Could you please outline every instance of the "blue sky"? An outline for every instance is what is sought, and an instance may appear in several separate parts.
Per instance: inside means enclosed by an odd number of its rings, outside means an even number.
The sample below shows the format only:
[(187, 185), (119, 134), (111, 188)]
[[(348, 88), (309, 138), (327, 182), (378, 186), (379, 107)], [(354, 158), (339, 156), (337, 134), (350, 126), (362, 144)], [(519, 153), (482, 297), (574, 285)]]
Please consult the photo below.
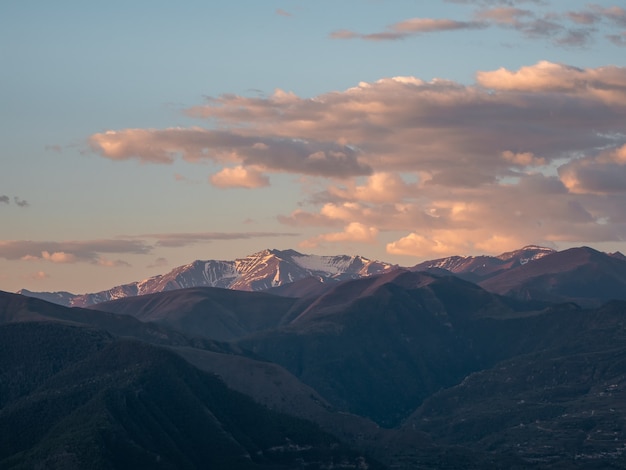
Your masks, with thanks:
[(626, 10), (615, 1), (403, 0), (177, 2), (167, 1), (106, 2), (6, 0), (0, 4), (0, 289), (93, 291), (157, 274), (196, 259), (235, 259), (271, 246), (321, 254), (357, 254), (405, 265), (452, 254), (498, 253), (532, 243), (561, 248), (585, 244), (609, 251), (626, 250)]

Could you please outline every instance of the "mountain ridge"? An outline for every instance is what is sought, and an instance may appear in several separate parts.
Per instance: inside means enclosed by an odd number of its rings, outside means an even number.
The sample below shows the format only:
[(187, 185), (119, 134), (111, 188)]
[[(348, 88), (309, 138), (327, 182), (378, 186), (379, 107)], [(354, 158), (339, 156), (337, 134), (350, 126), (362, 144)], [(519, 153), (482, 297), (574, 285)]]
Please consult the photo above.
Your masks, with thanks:
[(66, 292), (34, 292), (23, 289), (17, 293), (68, 306), (77, 307), (85, 307), (107, 301), (164, 291), (194, 287), (206, 286), (248, 291), (264, 290), (310, 277), (318, 278), (323, 282), (328, 280), (332, 281), (363, 277), (388, 271), (396, 267), (391, 264), (372, 260), (359, 256), (338, 255), (334, 256), (306, 255), (293, 250), (266, 249), (243, 258), (239, 258), (233, 261), (213, 260), (198, 260), (175, 268), (168, 273), (154, 276), (143, 280), (117, 286), (97, 293), (77, 294)]
[[(560, 251), (534, 245), (529, 245), (517, 250), (506, 252), (496, 256), (453, 256), (421, 262), (411, 267), (404, 267), (359, 256), (338, 255), (326, 256), (303, 254), (291, 249), (284, 250), (268, 249), (232, 261), (214, 260), (197, 260), (169, 271), (143, 280), (120, 285), (96, 293), (74, 294), (65, 291), (55, 292), (33, 292), (22, 288), (18, 293), (66, 306), (87, 307), (109, 301), (161, 292), (194, 287), (211, 287), (247, 291), (265, 291), (285, 297), (313, 297), (321, 295), (338, 281), (357, 279), (389, 273), (398, 270), (422, 271), (441, 276), (452, 275), (477, 284), (495, 293), (531, 300), (550, 301), (579, 301), (585, 305), (597, 305), (612, 298), (624, 298), (621, 294), (616, 297), (611, 293), (626, 289), (626, 257), (619, 252), (605, 253), (585, 247), (572, 248)], [(597, 289), (581, 296), (553, 295), (554, 283), (577, 283), (581, 288), (593, 281), (600, 274), (612, 291)], [(558, 279), (539, 275), (531, 268), (540, 265), (558, 273)], [(585, 261), (580, 255), (590, 249), (597, 255)], [(514, 284), (525, 291), (508, 293), (506, 287)]]

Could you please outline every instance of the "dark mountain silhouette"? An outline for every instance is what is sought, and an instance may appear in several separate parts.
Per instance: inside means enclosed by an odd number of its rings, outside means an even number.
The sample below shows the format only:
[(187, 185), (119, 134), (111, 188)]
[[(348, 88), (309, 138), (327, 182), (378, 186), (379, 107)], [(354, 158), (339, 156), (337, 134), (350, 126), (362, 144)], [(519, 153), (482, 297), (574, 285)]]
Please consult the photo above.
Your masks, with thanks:
[[(2, 319), (12, 322), (0, 327), (0, 394), (5, 399), (0, 405), (0, 425), (21, 432), (16, 420), (28, 425), (45, 406), (55, 411), (30, 432), (30, 440), (23, 441), (18, 438), (7, 441), (4, 454), (0, 454), (0, 466), (8, 468), (31, 468), (34, 464), (56, 468), (128, 468), (127, 448), (111, 448), (101, 439), (110, 426), (119, 431), (120, 424), (108, 422), (111, 410), (100, 411), (100, 398), (88, 399), (88, 416), (82, 415), (82, 402), (74, 395), (67, 399), (71, 404), (64, 404), (64, 391), (92, 391), (84, 382), (106, 394), (108, 380), (117, 387), (127, 383), (124, 373), (138, 370), (135, 362), (130, 368), (114, 359), (116, 345), (124, 344), (120, 359), (139, 361), (141, 343), (124, 340), (120, 343), (116, 336), (79, 321), (82, 313), (94, 324), (111, 323), (111, 318), (127, 319), (131, 324), (141, 323), (130, 317), (103, 312), (67, 308), (13, 294), (0, 292)], [(314, 390), (303, 384), (278, 365), (235, 354), (231, 351), (221, 352), (194, 347), (197, 339), (185, 343), (185, 337), (177, 333), (173, 351), (197, 367), (219, 376), (232, 388), (244, 393), (271, 409), (311, 420), (352, 447), (377, 457), (395, 468), (413, 468), (418, 463), (423, 468), (514, 468), (520, 461), (506, 457), (494, 456), (460, 447), (441, 447), (422, 432), (382, 429), (362, 417), (343, 412), (339, 413)], [(132, 439), (131, 465), (149, 468), (160, 468), (144, 459), (144, 449), (137, 448), (137, 436), (124, 434), (113, 438), (115, 445), (122, 445), (124, 439)], [(155, 418), (137, 423), (118, 410), (124, 421), (123, 426), (133, 423), (133, 432), (155, 434), (145, 427), (154, 425)], [(167, 377), (156, 379), (155, 394), (170, 382), (170, 370), (157, 361), (154, 367)], [(194, 449), (187, 444), (181, 452), (188, 469), (193, 467), (187, 459), (196, 458)], [(358, 457), (356, 465), (344, 457), (339, 464), (341, 468), (362, 468), (365, 463)], [(118, 452), (126, 455), (121, 460), (107, 461)], [(169, 396), (159, 405), (151, 404), (151, 410), (174, 398)], [(135, 395), (138, 387), (132, 380), (130, 384)], [(166, 425), (157, 424), (162, 436)], [(188, 429), (177, 430), (177, 434), (192, 432)], [(55, 385), (49, 389), (48, 384), (53, 378)], [(16, 405), (19, 418), (12, 414)], [(79, 379), (75, 374), (76, 369), (81, 370)], [(118, 333), (124, 330), (115, 323)], [(128, 398), (124, 398), (123, 405), (128, 405)], [(160, 341), (167, 342), (167, 336), (163, 336)], [(95, 420), (96, 432), (90, 420)], [(147, 454), (155, 458), (152, 449)], [(223, 468), (235, 468), (232, 463)], [(331, 450), (338, 450), (335, 442)], [(168, 424), (174, 420), (168, 416)], [(306, 468), (318, 468), (312, 464)]]
[(231, 345), (207, 339), (190, 338), (179, 332), (156, 323), (149, 323), (140, 321), (128, 315), (120, 315), (108, 312), (98, 312), (90, 309), (68, 308), (42, 300), (21, 295), (0, 291), (0, 324), (35, 321), (51, 321), (80, 326), (88, 326), (105, 330), (118, 337), (131, 337), (155, 344), (171, 346), (191, 346), (226, 353), (240, 352), (233, 349)]
[[(175, 414), (202, 414), (199, 408), (175, 400), (178, 393), (209, 410), (230, 440), (222, 446), (240, 456), (254, 452), (270, 460), (250, 462), (278, 469), (281, 464), (263, 453), (256, 432), (242, 426), (231, 432), (235, 420), (212, 410), (192, 385), (204, 381), (186, 378), (189, 370), (220, 382), (255, 399), (255, 404), (299, 418), (326, 437), (314, 444), (276, 445), (271, 448), (321, 452), (307, 468), (330, 464), (333, 450), (342, 449), (344, 461), (353, 466), (367, 453), (392, 468), (532, 468), (549, 469), (626, 468), (626, 388), (626, 301), (612, 300), (599, 307), (597, 303), (623, 294), (623, 255), (606, 254), (584, 247), (551, 254), (537, 247), (527, 247), (528, 253), (502, 254), (503, 267), (486, 273), (472, 267), (486, 289), (434, 265), (427, 272), (399, 269), (357, 279), (322, 283), (309, 276), (263, 293), (211, 288), (178, 289), (103, 304), (97, 309), (71, 309), (14, 294), (0, 293), (0, 322), (15, 328), (38, 324), (52, 332), (20, 334), (13, 330), (0, 345), (0, 427), (0, 436), (41, 414), (43, 423), (52, 423), (44, 435), (36, 423), (6, 442), (10, 450), (0, 455), (0, 468), (29, 468), (36, 464), (68, 468), (83, 454), (82, 436), (97, 447), (88, 451), (99, 457), (109, 435), (113, 444), (132, 440), (132, 447), (112, 447), (146, 465), (145, 455), (155, 457), (153, 442), (167, 442), (167, 459), (175, 468), (196, 457), (193, 419), (190, 427), (171, 414), (159, 411), (170, 402)], [(93, 394), (99, 383), (122, 401), (106, 401)], [(121, 468), (106, 457), (93, 458), (103, 468)], [(154, 396), (139, 403), (145, 380)], [(19, 341), (31, 352), (6, 353)], [(63, 333), (55, 328), (82, 332), (76, 335)], [(156, 368), (168, 377), (156, 379)], [(341, 447), (340, 439), (358, 452)], [(281, 468), (295, 468), (292, 460)]]
[(584, 306), (596, 306), (613, 299), (626, 300), (626, 260), (617, 255), (609, 255), (587, 247), (580, 247), (554, 253), (527, 264), (513, 268), (481, 282), (481, 286), (490, 291), (521, 299), (531, 299), (558, 302), (572, 301)]
[(244, 336), (254, 332), (278, 326), (296, 303), (296, 299), (272, 295), (261, 292), (247, 292), (225, 289), (205, 287), (196, 287), (121, 299), (94, 305), (90, 309), (132, 316), (142, 321), (157, 322), (194, 336), (202, 336), (218, 340), (228, 340)]
[[(260, 361), (246, 355), (245, 351), (230, 344), (194, 337), (189, 337), (156, 323), (144, 323), (130, 316), (76, 308), (68, 308), (36, 299), (0, 291), (0, 323), (24, 323), (34, 321), (43, 321), (91, 328), (100, 334), (107, 329), (106, 337), (134, 338), (170, 348), (189, 362), (203, 370), (218, 375), (230, 387), (253, 398), (258, 402), (272, 409), (316, 422), (326, 430), (363, 448), (369, 443), (363, 442), (366, 436), (380, 435), (375, 424), (363, 418), (343, 413), (339, 414), (315, 391), (301, 382), (279, 365)], [(73, 350), (60, 341), (56, 347), (72, 357), (81, 357), (80, 346)], [(245, 298), (254, 293), (238, 292)], [(175, 292), (161, 294), (167, 296)]]
[(240, 346), (283, 366), (315, 389), (335, 406), (360, 415), (369, 417), (385, 426), (392, 426), (400, 422), (428, 396), (441, 388), (456, 384), (469, 373), (490, 364), (491, 358), (484, 358), (468, 332), (472, 323), (483, 317), (504, 317), (535, 306), (522, 306), (511, 303), (470, 283), (451, 276), (441, 278), (423, 273), (397, 271), (385, 275), (341, 283), (321, 296), (287, 326), (238, 340)]
[(507, 343), (516, 343), (520, 349), (513, 358), (500, 362), (491, 368), (471, 374), (458, 385), (436, 393), (427, 399), (404, 424), (405, 429), (426, 431), (439, 442), (451, 445), (470, 445), (476, 449), (519, 456), (528, 461), (541, 462), (540, 468), (626, 468), (625, 427), (626, 413), (626, 303), (614, 301), (595, 311), (570, 308), (551, 309), (540, 315), (510, 320), (507, 329), (501, 332)]
[[(363, 463), (373, 468), (379, 467), (376, 463), (344, 446), (336, 439), (309, 422), (267, 410), (244, 395), (228, 389), (217, 377), (201, 372), (173, 353), (146, 343), (108, 338), (91, 330), (51, 323), (23, 323), (0, 326), (1, 356), (4, 383), (12, 398), (3, 403), (0, 414), (0, 467), (7, 468), (228, 468), (232, 469), (323, 468), (343, 462), (354, 468)], [(69, 345), (81, 354), (76, 356), (60, 351), (59, 344)]]

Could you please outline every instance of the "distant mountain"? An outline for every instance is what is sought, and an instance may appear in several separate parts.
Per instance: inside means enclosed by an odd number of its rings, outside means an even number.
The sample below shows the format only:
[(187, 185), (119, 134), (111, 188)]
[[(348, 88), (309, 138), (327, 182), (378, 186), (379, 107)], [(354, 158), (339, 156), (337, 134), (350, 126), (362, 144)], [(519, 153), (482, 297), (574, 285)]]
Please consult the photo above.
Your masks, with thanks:
[(542, 257), (532, 263), (516, 266), (480, 282), (482, 287), (492, 292), (526, 300), (540, 300), (554, 302), (575, 302), (583, 306), (597, 306), (607, 301), (615, 299), (626, 300), (626, 259), (620, 253), (611, 255), (586, 247), (579, 247), (553, 253)]
[(469, 281), (476, 282), (490, 277), (496, 274), (541, 258), (548, 255), (555, 253), (555, 250), (548, 248), (530, 245), (518, 250), (504, 253), (498, 256), (455, 256), (427, 261), (417, 264), (410, 269), (416, 271), (428, 271), (442, 273), (442, 269)]
[[(397, 266), (356, 256), (322, 256), (301, 254), (293, 250), (266, 250), (234, 261), (196, 261), (142, 281), (121, 285), (102, 292), (78, 295), (67, 292), (32, 292), (24, 289), (18, 293), (67, 306), (85, 307), (113, 300), (193, 287), (213, 287), (247, 291), (265, 291), (285, 297), (318, 297), (333, 287), (337, 282), (383, 274), (402, 268)], [(557, 252), (548, 248), (532, 245), (496, 256), (455, 256), (423, 262), (407, 269), (443, 276), (450, 274), (465, 280), (476, 283), (493, 292), (521, 299), (555, 302), (573, 301), (585, 306), (598, 305), (607, 300), (625, 298), (626, 276), (625, 271), (626, 257), (619, 252), (607, 254), (583, 247)], [(586, 257), (585, 252), (595, 254)]]
[(123, 298), (191, 287), (206, 286), (248, 291), (259, 291), (312, 277), (323, 282), (360, 278), (394, 270), (395, 265), (371, 260), (358, 256), (323, 256), (302, 254), (293, 250), (264, 250), (249, 256), (233, 261), (197, 261), (176, 268), (164, 275), (159, 275), (140, 281), (114, 287), (108, 290), (90, 294), (76, 295), (65, 292), (51, 293), (22, 290), (17, 293), (39, 298), (67, 306), (85, 307), (107, 301)]

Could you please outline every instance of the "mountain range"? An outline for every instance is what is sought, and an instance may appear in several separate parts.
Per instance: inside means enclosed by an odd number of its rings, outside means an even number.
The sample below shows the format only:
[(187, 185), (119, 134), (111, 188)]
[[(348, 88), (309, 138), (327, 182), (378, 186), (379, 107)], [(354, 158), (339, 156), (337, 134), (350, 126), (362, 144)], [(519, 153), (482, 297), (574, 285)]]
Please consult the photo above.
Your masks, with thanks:
[(68, 306), (83, 307), (110, 300), (190, 287), (206, 286), (248, 291), (264, 290), (296, 281), (311, 278), (320, 281), (337, 281), (362, 277), (385, 272), (395, 267), (387, 263), (369, 260), (359, 256), (330, 256), (304, 255), (293, 250), (272, 250), (268, 249), (234, 261), (200, 260), (176, 268), (166, 274), (154, 276), (144, 280), (118, 286), (101, 292), (78, 295), (67, 292), (33, 292), (23, 289), (17, 293)]
[(495, 257), (450, 257), (406, 268), (349, 257), (311, 257), (292, 251), (267, 250), (241, 266), (256, 266), (231, 277), (229, 287), (246, 278), (245, 290), (206, 285), (178, 287), (101, 302), (85, 308), (64, 306), (24, 295), (0, 292), (0, 468), (205, 468), (209, 463), (215, 468), (557, 469), (626, 469), (626, 259), (620, 253), (606, 254), (584, 246), (558, 252), (531, 246)]
[(247, 291), (265, 291), (288, 297), (302, 297), (321, 293), (340, 281), (363, 278), (402, 269), (445, 275), (451, 274), (475, 283), (492, 292), (530, 300), (563, 301), (572, 300), (586, 306), (598, 305), (613, 298), (626, 299), (626, 256), (618, 252), (608, 254), (586, 247), (573, 248), (559, 252), (548, 248), (531, 245), (496, 256), (455, 256), (422, 262), (412, 267), (402, 267), (379, 261), (374, 261), (358, 256), (323, 256), (302, 254), (294, 250), (265, 250), (234, 261), (200, 260), (178, 267), (167, 273), (143, 280), (117, 286), (97, 293), (77, 294), (66, 292), (32, 292), (22, 288), (18, 293), (66, 306), (87, 307), (112, 300), (186, 288), (205, 286)]

